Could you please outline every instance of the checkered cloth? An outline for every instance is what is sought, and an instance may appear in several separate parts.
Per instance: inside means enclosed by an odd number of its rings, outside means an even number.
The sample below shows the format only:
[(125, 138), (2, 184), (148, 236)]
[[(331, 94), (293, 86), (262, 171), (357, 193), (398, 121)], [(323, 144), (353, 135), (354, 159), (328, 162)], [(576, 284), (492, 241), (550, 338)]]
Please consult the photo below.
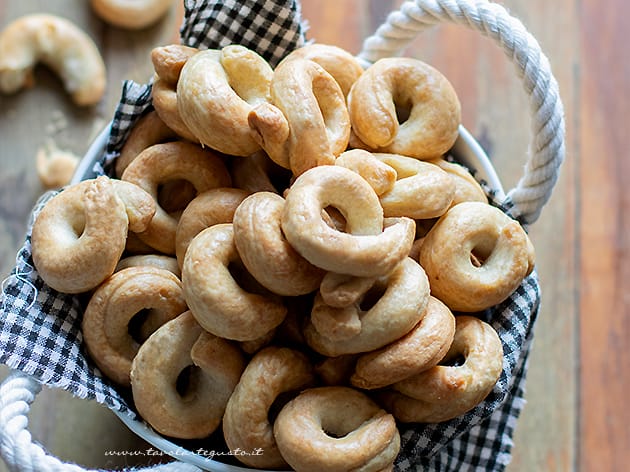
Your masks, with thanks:
[[(539, 307), (540, 289), (535, 272), (527, 278), (510, 298), (500, 305), (481, 314), (482, 318), (496, 329), (502, 341), (505, 354), (504, 367), (498, 383), (485, 401), (463, 416), (443, 423), (401, 427), (402, 447), (395, 468), (399, 471), (460, 471), (465, 470), (502, 471), (510, 460), (514, 426), (524, 403), (523, 393), (528, 354), (532, 338), (532, 330)], [(44, 384), (69, 390), (78, 397), (93, 399), (115, 410), (136, 416), (127, 398), (99, 373), (88, 357), (83, 344), (80, 326), (82, 313), (87, 301), (85, 296), (72, 296), (56, 292), (44, 284), (34, 268), (31, 256), (30, 225), (24, 244), (17, 256), (15, 268), (3, 282), (0, 303), (0, 362), (29, 374)], [(276, 64), (286, 53), (305, 43), (306, 34), (297, 0), (193, 1), (185, 1), (185, 20), (180, 32), (183, 44), (203, 48), (219, 48), (232, 43), (239, 43), (257, 51), (272, 64)], [(93, 169), (94, 174), (113, 175), (113, 163), (130, 130), (138, 119), (151, 108), (151, 85), (126, 82), (112, 124), (107, 147)], [(55, 192), (49, 192), (42, 197), (32, 212), (33, 219)], [(504, 211), (509, 212), (510, 202), (499, 202)]]

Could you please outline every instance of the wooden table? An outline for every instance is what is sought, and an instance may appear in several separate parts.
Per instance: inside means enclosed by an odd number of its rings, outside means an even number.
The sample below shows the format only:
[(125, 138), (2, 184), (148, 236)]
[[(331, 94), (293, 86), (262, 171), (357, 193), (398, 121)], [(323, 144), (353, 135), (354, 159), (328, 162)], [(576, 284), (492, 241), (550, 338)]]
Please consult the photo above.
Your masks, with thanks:
[[(630, 175), (630, 159), (625, 141), (630, 113), (630, 57), (623, 41), (630, 26), (630, 4), (624, 0), (611, 0), (605, 3), (576, 0), (506, 0), (501, 2), (528, 27), (549, 58), (565, 105), (567, 132), (567, 159), (553, 197), (531, 230), (543, 294), (528, 376), (527, 403), (517, 427), (511, 472), (552, 471), (625, 471), (630, 460), (630, 414), (625, 407), (630, 381), (630, 353), (626, 345), (630, 335), (630, 189), (625, 181)], [(2, 279), (12, 269), (17, 249), (21, 246), (29, 212), (43, 190), (35, 171), (36, 150), (50, 141), (81, 156), (92, 139), (111, 118), (124, 78), (145, 82), (152, 72), (148, 53), (152, 47), (176, 41), (183, 8), (177, 5), (162, 22), (142, 32), (127, 32), (107, 26), (91, 13), (88, 2), (70, 1), (0, 0), (0, 27), (24, 13), (47, 11), (69, 17), (94, 37), (106, 60), (109, 84), (105, 98), (95, 108), (79, 109), (70, 102), (57, 78), (45, 68), (37, 69), (37, 87), (13, 96), (0, 96), (0, 266)], [(409, 53), (436, 66), (453, 82), (463, 104), (463, 122), (488, 152), (506, 188), (512, 188), (520, 176), (529, 140), (529, 120), (525, 97), (513, 69), (498, 48), (479, 35), (457, 27), (443, 26), (421, 35)], [(75, 400), (64, 392), (44, 389), (32, 408), (30, 429), (35, 438), (60, 458), (91, 467), (105, 467), (131, 463), (131, 459), (105, 456), (105, 451), (140, 448), (144, 444), (125, 429), (111, 412), (94, 403)], [(303, 0), (303, 13), (310, 25), (308, 36), (318, 42), (335, 44), (357, 53), (362, 42), (401, 1), (385, 0)]]

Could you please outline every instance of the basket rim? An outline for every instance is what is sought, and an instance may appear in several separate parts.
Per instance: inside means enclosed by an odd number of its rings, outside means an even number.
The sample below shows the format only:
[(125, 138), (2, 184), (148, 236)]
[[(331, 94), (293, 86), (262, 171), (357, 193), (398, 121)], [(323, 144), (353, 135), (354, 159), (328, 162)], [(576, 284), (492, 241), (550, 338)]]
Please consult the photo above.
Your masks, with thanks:
[[(474, 177), (479, 181), (484, 181), (495, 194), (496, 198), (502, 202), (505, 198), (505, 193), (502, 183), (495, 170), (490, 159), (484, 149), (467, 129), (463, 125), (459, 125), (458, 137), (450, 152), (456, 160), (474, 172)], [(79, 182), (96, 176), (93, 167), (103, 155), (107, 146), (113, 122), (109, 122), (91, 143), (83, 157), (80, 161), (71, 180), (70, 184), (75, 184)]]

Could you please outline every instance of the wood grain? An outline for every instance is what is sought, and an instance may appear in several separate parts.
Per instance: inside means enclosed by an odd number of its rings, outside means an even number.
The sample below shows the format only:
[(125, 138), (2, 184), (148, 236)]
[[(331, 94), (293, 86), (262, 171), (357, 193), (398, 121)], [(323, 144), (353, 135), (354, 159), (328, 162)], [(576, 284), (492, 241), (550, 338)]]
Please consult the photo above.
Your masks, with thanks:
[(627, 407), (628, 392), (630, 388), (630, 353), (626, 348), (630, 333), (630, 257), (630, 193), (627, 182), (630, 172), (630, 162), (627, 151), (627, 134), (630, 103), (626, 92), (630, 83), (630, 66), (627, 51), (623, 60), (613, 53), (615, 46), (623, 44), (630, 25), (630, 4), (621, 0), (615, 0), (603, 10), (588, 2), (580, 3), (579, 16), (583, 31), (580, 43), (581, 60), (579, 156), (581, 197), (580, 236), (581, 289), (580, 293), (581, 359), (580, 407), (581, 437), (580, 460), (584, 471), (611, 470), (625, 470), (629, 463), (628, 446), (630, 442), (630, 414)]
[[(630, 221), (629, 159), (624, 146), (630, 113), (630, 61), (624, 41), (630, 26), (630, 4), (625, 0), (611, 0), (605, 4), (580, 0), (506, 0), (500, 1), (538, 40), (551, 63), (565, 107), (567, 131), (567, 159), (553, 197), (529, 232), (537, 249), (537, 267), (542, 289), (542, 302), (529, 364), (525, 409), (516, 427), (512, 462), (507, 472), (624, 471), (630, 462), (630, 413), (624, 408), (630, 381), (630, 355), (625, 345), (630, 337)], [(0, 26), (27, 12), (48, 11), (69, 17), (88, 31), (99, 45), (107, 64), (109, 86), (105, 99), (94, 109), (78, 110), (68, 99), (57, 77), (44, 68), (38, 68), (36, 87), (12, 96), (0, 96), (0, 279), (9, 272), (22, 241), (30, 209), (43, 190), (34, 171), (34, 155), (48, 140), (81, 156), (96, 133), (111, 119), (123, 79), (145, 82), (152, 74), (148, 53), (153, 46), (176, 41), (183, 8), (180, 1), (165, 20), (142, 32), (129, 32), (106, 26), (92, 14), (87, 1), (0, 0)], [(463, 123), (486, 149), (506, 188), (512, 188), (521, 176), (530, 137), (527, 99), (508, 59), (487, 38), (458, 26), (441, 26), (419, 35), (406, 53), (426, 61), (441, 70), (454, 84), (463, 105)], [(145, 444), (126, 430), (112, 413), (98, 405), (72, 398), (64, 392), (45, 389), (32, 408), (30, 428), (36, 438), (58, 457), (92, 467), (113, 467), (130, 463), (129, 458), (105, 457), (105, 450), (141, 449)], [(307, 38), (359, 52), (362, 42), (403, 0), (302, 0), (302, 12), (309, 25)]]
[[(28, 13), (48, 12), (69, 18), (91, 35), (101, 51), (107, 67), (108, 87), (104, 98), (98, 106), (80, 110), (70, 101), (58, 77), (45, 67), (36, 68), (36, 84), (31, 88), (10, 96), (0, 95), (0, 168), (0, 258), (1, 280), (14, 268), (16, 252), (21, 247), (32, 207), (44, 190), (40, 183), (35, 170), (35, 157), (38, 149), (50, 143), (80, 156), (84, 154), (92, 140), (112, 118), (115, 106), (119, 101), (123, 79), (131, 79), (144, 83), (151, 77), (152, 69), (149, 53), (154, 46), (169, 43), (177, 39), (182, 17), (183, 5), (177, 4), (161, 22), (140, 32), (127, 32), (105, 25), (90, 10), (89, 3), (69, 0), (47, 1), (0, 1), (0, 25), (4, 26), (11, 20)], [(134, 457), (108, 456), (106, 451), (121, 451), (146, 450), (149, 446), (125, 427), (111, 411), (99, 404), (74, 398), (66, 391), (44, 388), (31, 408), (29, 428), (34, 440), (44, 445), (47, 451), (65, 461), (75, 462), (85, 467), (116, 468), (154, 462), (164, 458), (155, 458), (151, 461)], [(8, 369), (1, 365), (0, 378), (4, 379)], [(0, 471), (6, 471), (5, 465), (0, 460)]]
[(579, 305), (578, 294), (577, 214), (578, 197), (575, 185), (577, 170), (575, 159), (575, 122), (572, 118), (578, 112), (575, 92), (578, 86), (575, 72), (578, 54), (575, 45), (580, 35), (574, 0), (565, 0), (551, 3), (536, 0), (529, 2), (510, 2), (505, 4), (537, 39), (550, 61), (555, 76), (558, 81), (567, 119), (567, 157), (551, 201), (545, 208), (541, 217), (531, 228), (531, 235), (537, 250), (537, 269), (541, 278), (542, 300), (529, 367), (525, 410), (516, 428), (514, 456), (511, 469), (520, 471), (532, 470), (565, 471), (578, 469), (578, 421), (577, 412), (579, 397), (579, 339), (577, 314)]

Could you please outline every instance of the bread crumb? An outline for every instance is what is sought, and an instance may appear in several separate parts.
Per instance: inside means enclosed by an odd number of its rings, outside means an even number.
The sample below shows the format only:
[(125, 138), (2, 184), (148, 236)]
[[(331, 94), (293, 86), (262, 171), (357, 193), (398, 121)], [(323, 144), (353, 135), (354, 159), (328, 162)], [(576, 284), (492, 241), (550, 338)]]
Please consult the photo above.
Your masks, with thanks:
[(62, 111), (58, 110), (54, 110), (52, 113), (52, 117), (46, 128), (47, 135), (54, 135), (59, 133), (65, 130), (68, 126), (68, 122), (65, 116)]
[(50, 143), (39, 148), (36, 157), (36, 168), (41, 184), (48, 189), (53, 189), (62, 187), (70, 183), (79, 162), (80, 158), (71, 152), (58, 149), (54, 144)]

